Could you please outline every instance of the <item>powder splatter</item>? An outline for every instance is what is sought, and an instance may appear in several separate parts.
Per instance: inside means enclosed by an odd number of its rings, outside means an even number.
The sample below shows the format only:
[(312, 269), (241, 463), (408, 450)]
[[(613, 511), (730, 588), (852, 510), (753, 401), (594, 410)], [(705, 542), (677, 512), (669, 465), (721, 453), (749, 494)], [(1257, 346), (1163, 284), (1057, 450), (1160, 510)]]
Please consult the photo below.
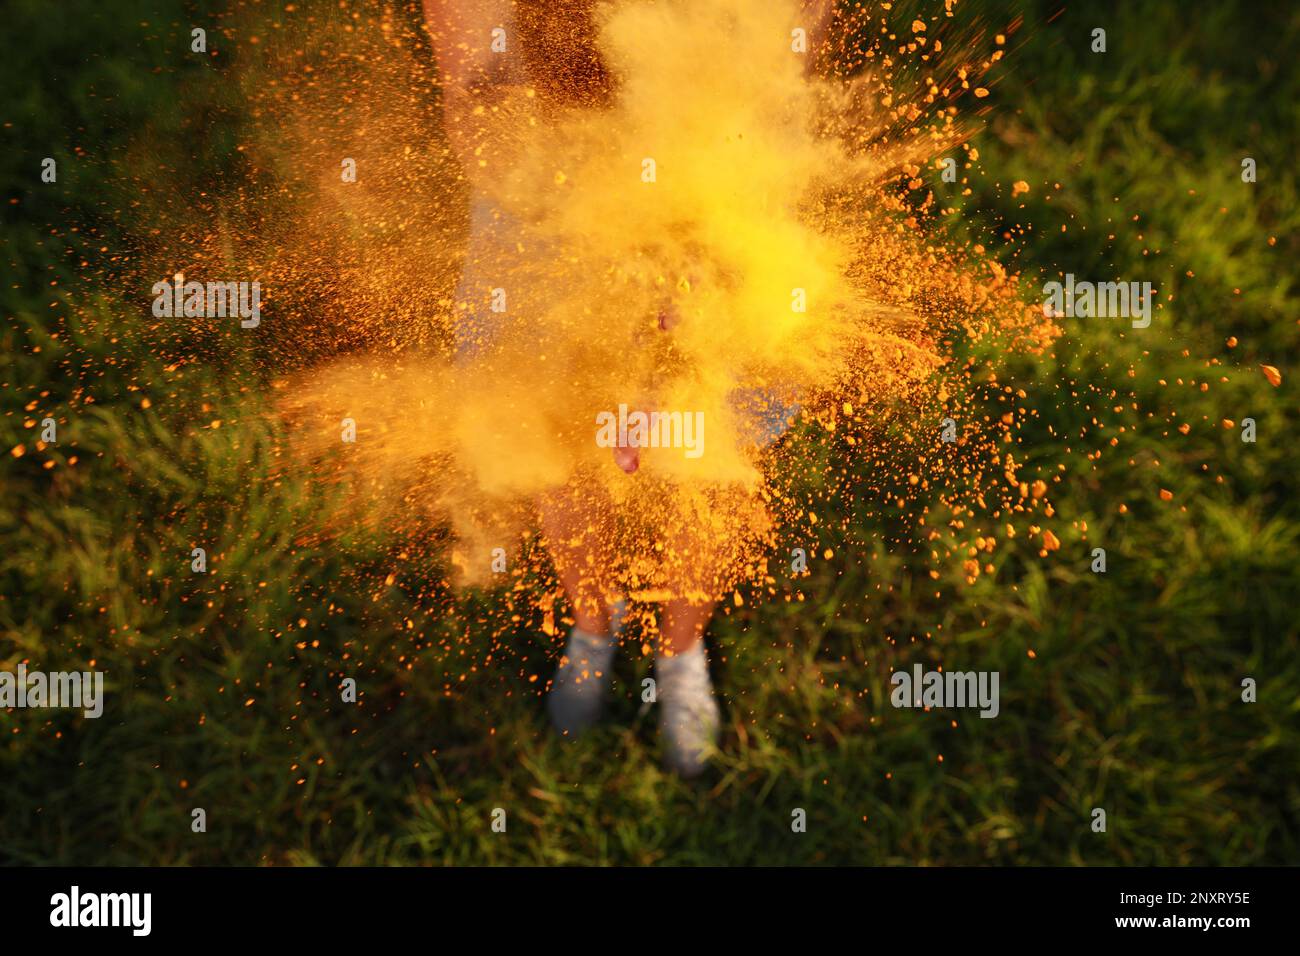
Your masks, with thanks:
[[(743, 584), (771, 587), (767, 556), (781, 536), (816, 536), (817, 499), (842, 498), (864, 473), (880, 507), (906, 517), (897, 541), (923, 542), (935, 559), (957, 555), (972, 581), (993, 549), (995, 523), (1014, 511), (1051, 505), (1026, 491), (1005, 441), (1020, 426), (1016, 411), (990, 418), (985, 403), (1006, 401), (996, 367), (1000, 357), (1050, 344), (1055, 328), (1017, 296), (1017, 280), (996, 263), (926, 235), (935, 200), (927, 181), (975, 160), (955, 105), (1002, 54), (974, 55), (979, 36), (944, 38), (950, 3), (898, 35), (863, 11), (835, 20), (818, 72), (791, 45), (799, 4), (722, 1), (713, 4), (620, 2), (596, 8), (594, 44), (608, 78), (596, 103), (571, 103), (527, 83), (506, 87), (472, 109), (453, 137), (473, 145), (468, 168), (440, 132), (435, 67), (417, 34), (391, 11), (367, 40), (346, 19), (314, 21), (309, 54), (290, 37), (275, 38), (294, 71), (268, 81), (253, 70), (246, 93), (260, 112), (276, 116), (275, 135), (242, 146), (251, 163), (282, 175), (279, 218), (260, 217), (240, 253), (271, 289), (288, 288), (269, 361), (280, 374), (281, 411), (294, 425), (283, 467), (350, 490), (351, 522), (392, 529), (409, 546), (445, 548), (446, 569), (463, 583), (491, 583), (505, 553), (515, 586), (531, 573), (514, 559), (538, 527), (535, 502), (568, 494), (592, 519), (572, 555), (609, 592), (665, 600), (669, 581), (693, 598), (725, 597)], [(620, 408), (675, 410), (703, 417), (706, 452), (694, 458), (678, 448), (641, 448), (634, 475), (597, 441), (597, 421)], [(490, 247), (466, 246), (458, 221), (469, 204), (507, 221)], [(766, 452), (752, 444), (755, 404), (764, 416), (798, 406), (793, 429)], [(195, 272), (234, 242), (235, 224), (197, 244)], [(984, 531), (962, 519), (975, 509), (992, 517)], [(472, 358), (448, 356), (457, 338), (474, 346)], [(485, 341), (476, 342), (484, 316), (499, 317)], [(481, 282), (456, 293), (461, 268)], [(337, 174), (344, 157), (354, 162), (355, 182)], [(554, 592), (543, 593), (542, 614), (553, 614)], [(937, 492), (946, 518), (925, 503)]]

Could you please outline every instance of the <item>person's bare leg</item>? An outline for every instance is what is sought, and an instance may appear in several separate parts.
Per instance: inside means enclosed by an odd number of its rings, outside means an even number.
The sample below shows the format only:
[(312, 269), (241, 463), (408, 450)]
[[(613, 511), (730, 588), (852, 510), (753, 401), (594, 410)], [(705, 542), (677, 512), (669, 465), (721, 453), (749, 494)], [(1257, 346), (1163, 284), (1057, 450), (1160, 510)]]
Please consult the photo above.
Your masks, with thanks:
[(547, 545), (576, 619), (547, 697), (547, 705), (554, 727), (566, 736), (576, 736), (598, 721), (603, 711), (609, 674), (617, 644), (617, 634), (611, 633), (607, 577), (612, 568), (598, 523), (604, 516), (597, 503), (586, 496), (596, 492), (576, 485), (545, 496), (538, 503), (539, 517)]
[(600, 535), (594, 526), (592, 507), (581, 501), (574, 489), (568, 488), (542, 496), (538, 503), (539, 518), (548, 549), (567, 597), (570, 601), (577, 626), (591, 633), (606, 633), (609, 623), (609, 611), (603, 584), (608, 566)]
[(716, 606), (714, 601), (701, 601), (697, 599), (677, 598), (665, 603), (660, 628), (660, 653), (673, 656), (691, 651), (701, 640)]

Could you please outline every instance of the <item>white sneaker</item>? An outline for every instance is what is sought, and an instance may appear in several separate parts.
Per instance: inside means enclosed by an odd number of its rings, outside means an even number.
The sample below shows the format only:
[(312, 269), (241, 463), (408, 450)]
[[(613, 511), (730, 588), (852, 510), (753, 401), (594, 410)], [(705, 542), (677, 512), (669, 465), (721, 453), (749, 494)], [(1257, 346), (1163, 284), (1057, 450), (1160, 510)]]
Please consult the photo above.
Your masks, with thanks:
[(696, 777), (706, 769), (708, 756), (716, 750), (720, 721), (720, 712), (714, 696), (702, 639), (690, 651), (670, 657), (661, 657), (656, 660), (657, 697), (660, 708), (659, 722), (664, 748), (664, 760), (669, 767), (685, 778)]
[(626, 612), (626, 601), (618, 601), (611, 610), (609, 635), (592, 634), (577, 627), (572, 630), (547, 696), (547, 708), (553, 725), (563, 736), (576, 737), (599, 721), (603, 714), (610, 681), (610, 672)]

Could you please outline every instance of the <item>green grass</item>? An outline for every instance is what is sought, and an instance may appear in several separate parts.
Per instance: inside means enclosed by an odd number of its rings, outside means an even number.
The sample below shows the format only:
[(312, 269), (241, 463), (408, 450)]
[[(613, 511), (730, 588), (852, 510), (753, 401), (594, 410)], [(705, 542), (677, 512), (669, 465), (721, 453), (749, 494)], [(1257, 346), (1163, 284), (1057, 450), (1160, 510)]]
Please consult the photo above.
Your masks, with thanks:
[[(478, 621), (510, 619), (504, 594), (468, 594), (456, 618), (440, 618), (420, 591), (432, 558), (404, 564), (393, 586), (381, 585), (403, 543), (356, 531), (326, 546), (299, 536), (339, 505), (279, 472), (267, 384), (238, 340), (156, 342), (118, 277), (132, 269), (95, 251), (134, 252), (154, 241), (136, 201), (153, 165), (172, 166), (193, 189), (238, 187), (238, 97), (224, 69), (186, 57), (191, 16), (183, 3), (49, 4), (20, 0), (6, 29), (0, 182), (3, 193), (0, 564), (0, 665), (105, 670), (110, 704), (97, 722), (65, 712), (0, 711), (0, 862), (33, 864), (480, 863), (1254, 864), (1295, 862), (1300, 851), (1300, 631), (1291, 602), (1300, 597), (1300, 450), (1294, 437), (1297, 324), (1296, 49), (1300, 14), (1240, 2), (1189, 12), (1170, 2), (1083, 5), (1029, 4), (975, 141), (982, 163), (948, 228), (982, 242), (1024, 273), (1149, 280), (1173, 295), (1146, 333), (1106, 323), (1073, 323), (1052, 354), (1013, 371), (1038, 416), (1026, 424), (1018, 454), (1050, 478), (1062, 548), (1043, 559), (1021, 538), (1000, 545), (996, 572), (967, 587), (955, 571), (934, 582), (907, 549), (834, 547), (845, 561), (814, 561), (797, 599), (748, 604), (715, 621), (716, 677), (725, 702), (725, 755), (702, 783), (685, 783), (659, 769), (654, 720), (638, 704), (647, 661), (623, 658), (611, 721), (577, 745), (553, 738), (529, 675), (547, 675), (557, 650), (524, 619), (489, 666), (464, 666), (485, 653)], [(1001, 672), (1001, 717), (891, 709), (888, 669), (919, 661)], [(59, 420), (59, 443), (37, 453), (33, 441), (46, 414)], [(1013, 10), (972, 4), (963, 10), (1002, 30)], [(1249, 416), (1259, 423), (1253, 446), (1217, 423)], [(363, 705), (340, 704), (338, 681), (356, 675)], [(190, 548), (207, 547), (211, 573), (189, 574)], [(1108, 28), (1108, 54), (1087, 51), (1094, 25)], [(38, 182), (42, 157), (59, 160), (58, 183)], [(1259, 183), (1240, 182), (1241, 157), (1258, 159)], [(1091, 548), (1107, 548), (1108, 574), (1089, 572)], [(1241, 677), (1258, 680), (1259, 703), (1240, 702)], [(1270, 388), (1257, 364), (1281, 367), (1283, 386)], [(1092, 833), (1090, 810), (1107, 809), (1108, 833)], [(193, 807), (207, 809), (208, 832), (190, 832)], [(505, 835), (489, 828), (495, 807), (509, 812)], [(807, 811), (807, 833), (791, 833), (792, 809)], [(1033, 230), (1012, 245), (1000, 233), (1017, 223)], [(853, 539), (873, 540), (877, 528), (859, 521)]]

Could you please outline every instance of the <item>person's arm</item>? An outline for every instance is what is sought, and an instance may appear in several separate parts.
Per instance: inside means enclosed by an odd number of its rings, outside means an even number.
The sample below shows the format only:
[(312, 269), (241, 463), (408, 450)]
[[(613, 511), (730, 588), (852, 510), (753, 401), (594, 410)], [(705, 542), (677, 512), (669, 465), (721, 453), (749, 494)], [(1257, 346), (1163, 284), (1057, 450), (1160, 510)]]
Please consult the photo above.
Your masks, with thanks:
[(514, 0), (423, 0), (425, 20), (430, 33), (440, 72), (444, 126), (449, 140), (468, 170), (476, 169), (482, 158), (479, 152), (493, 119), (492, 108), (501, 106), (509, 90), (523, 83), (520, 54), (514, 32)]

